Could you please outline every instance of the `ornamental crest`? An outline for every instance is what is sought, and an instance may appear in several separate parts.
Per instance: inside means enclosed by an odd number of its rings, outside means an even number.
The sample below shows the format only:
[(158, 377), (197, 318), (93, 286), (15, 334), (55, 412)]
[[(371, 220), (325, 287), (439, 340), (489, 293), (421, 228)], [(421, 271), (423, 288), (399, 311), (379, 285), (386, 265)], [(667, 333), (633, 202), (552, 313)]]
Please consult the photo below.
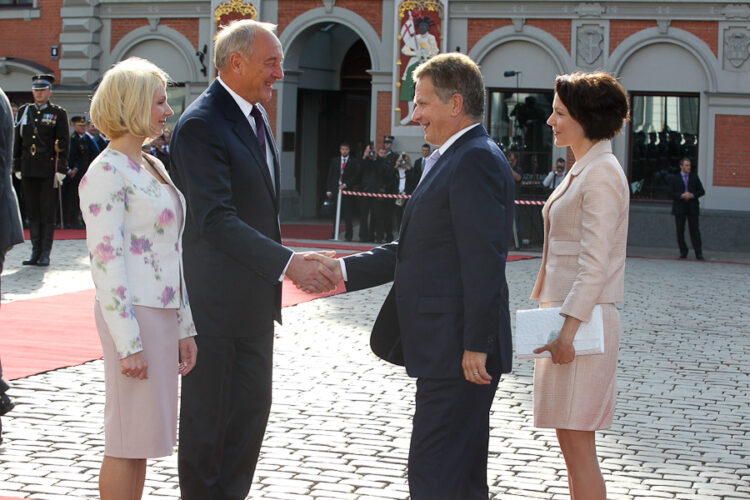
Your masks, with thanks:
[(747, 61), (750, 56), (750, 52), (749, 48), (750, 44), (750, 36), (747, 30), (729, 30), (725, 33), (724, 50), (725, 59), (729, 61), (734, 68), (739, 68)]
[(601, 57), (603, 50), (602, 46), (604, 39), (603, 28), (599, 25), (583, 25), (577, 28), (577, 54), (578, 60), (586, 65), (592, 65)]
[(242, 19), (248, 19), (257, 20), (258, 16), (258, 9), (251, 3), (247, 3), (241, 0), (229, 0), (218, 5), (214, 11), (214, 21), (216, 24), (217, 32), (219, 27), (224, 26), (235, 20)]

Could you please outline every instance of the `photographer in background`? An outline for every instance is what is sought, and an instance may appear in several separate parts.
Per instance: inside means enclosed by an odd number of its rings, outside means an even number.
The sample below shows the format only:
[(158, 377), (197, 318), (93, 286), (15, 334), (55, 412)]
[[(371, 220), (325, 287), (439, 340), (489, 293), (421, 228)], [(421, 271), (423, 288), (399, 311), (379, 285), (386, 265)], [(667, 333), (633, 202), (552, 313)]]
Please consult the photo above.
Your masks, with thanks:
[(543, 185), (546, 189), (548, 193), (551, 193), (557, 186), (561, 184), (566, 174), (565, 169), (565, 159), (559, 157), (556, 162), (556, 166), (546, 177), (543, 182)]
[[(374, 143), (370, 142), (365, 149), (362, 159), (356, 174), (356, 183), (357, 189), (364, 192), (375, 193), (379, 192), (382, 182), (383, 177), (382, 173), (387, 167), (384, 159), (378, 155), (374, 147)], [(376, 236), (375, 232), (381, 225), (376, 208), (378, 199), (371, 197), (360, 197), (360, 228), (359, 233), (360, 241), (365, 242), (374, 241)]]
[[(395, 177), (396, 183), (395, 190), (396, 194), (405, 195), (411, 195), (419, 182), (421, 176), (421, 172), (411, 165), (409, 156), (404, 152), (399, 157), (396, 166), (396, 173)], [(395, 199), (395, 220), (396, 238), (399, 232), (403, 215), (408, 199)]]

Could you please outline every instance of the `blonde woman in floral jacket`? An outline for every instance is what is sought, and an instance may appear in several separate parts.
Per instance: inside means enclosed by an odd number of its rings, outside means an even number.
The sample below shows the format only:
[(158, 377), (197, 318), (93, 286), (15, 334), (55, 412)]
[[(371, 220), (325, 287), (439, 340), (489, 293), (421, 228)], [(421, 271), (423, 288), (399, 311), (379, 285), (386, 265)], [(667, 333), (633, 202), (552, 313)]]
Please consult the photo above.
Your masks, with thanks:
[(178, 373), (185, 376), (195, 365), (198, 350), (193, 337), (196, 333), (190, 309), (182, 271), (181, 238), (184, 226), (185, 200), (172, 182), (163, 164), (155, 157), (142, 153), (141, 147), (147, 138), (159, 136), (163, 131), (167, 118), (173, 114), (166, 97), (167, 74), (144, 59), (131, 58), (116, 65), (106, 73), (92, 100), (91, 114), (96, 126), (112, 139), (108, 147), (94, 160), (80, 184), (80, 202), (87, 230), (87, 240), (96, 292), (95, 316), (104, 354), (106, 394), (105, 415), (105, 453), (98, 481), (102, 500), (141, 498), (146, 474), (146, 459), (170, 455), (176, 443)]

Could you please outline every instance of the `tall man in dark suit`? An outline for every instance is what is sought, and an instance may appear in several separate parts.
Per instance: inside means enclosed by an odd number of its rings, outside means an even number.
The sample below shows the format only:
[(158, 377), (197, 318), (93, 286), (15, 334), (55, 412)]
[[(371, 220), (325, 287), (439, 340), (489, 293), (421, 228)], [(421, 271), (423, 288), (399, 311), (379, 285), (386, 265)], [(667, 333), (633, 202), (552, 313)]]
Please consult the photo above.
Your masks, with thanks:
[[(357, 174), (357, 163), (355, 157), (350, 155), (351, 149), (349, 143), (342, 142), (339, 149), (340, 155), (331, 159), (328, 172), (326, 186), (326, 198), (333, 199), (338, 196), (339, 190), (344, 190), (348, 188), (353, 188)], [(342, 196), (341, 205), (341, 213), (345, 226), (345, 237), (347, 241), (351, 241), (353, 237), (353, 223), (352, 218), (354, 199), (350, 196)]]
[(426, 164), (423, 176), (406, 208), (398, 240), (339, 261), (314, 256), (346, 279), (347, 292), (394, 281), (373, 328), (370, 345), (378, 356), (397, 364), (404, 364), (409, 375), (417, 378), (416, 405), (408, 464), (410, 491), (412, 500), (486, 500), (488, 496), (486, 473), (489, 433), (489, 413), (500, 375), (511, 370), (512, 347), (505, 265), (513, 218), (514, 182), (508, 162), (481, 124), (484, 108), (484, 86), (479, 67), (464, 54), (441, 54), (420, 65), (413, 73), (416, 82), (415, 107), (412, 119), (422, 125), (428, 142), (439, 147)]
[(170, 152), (171, 174), (187, 201), (186, 226), (183, 238), (185, 277), (198, 336), (201, 363), (182, 382), (178, 468), (183, 500), (244, 500), (250, 488), (271, 405), (273, 321), (281, 321), (281, 281), (285, 275), (308, 290), (331, 290), (335, 277), (326, 269), (328, 280), (319, 274), (321, 266), (281, 245), (279, 221), (279, 155), (262, 102), (272, 99), (272, 85), (283, 76), (283, 51), (272, 24), (243, 20), (229, 24), (216, 36), (214, 58), (219, 77), (185, 110), (172, 134)]
[(414, 170), (420, 178), (426, 161), (432, 153), (431, 145), (426, 143), (421, 146), (421, 157), (415, 160), (414, 165)]
[[(14, 129), (14, 119), (9, 101), (5, 93), (0, 88), (0, 274), (2, 274), (5, 255), (13, 246), (24, 241), (18, 203), (11, 181)], [(2, 378), (2, 366), (0, 363), (0, 417), (15, 407), (6, 394), (9, 387)], [(0, 443), (2, 443), (2, 420), (0, 420)]]
[(673, 199), (672, 213), (675, 217), (677, 240), (680, 251), (680, 258), (687, 258), (688, 250), (684, 237), (685, 223), (687, 218), (691, 242), (697, 259), (703, 261), (702, 246), (699, 225), (699, 198), (704, 195), (705, 191), (697, 174), (692, 172), (691, 160), (686, 157), (680, 160), (680, 173), (673, 176), (670, 182), (670, 194)]

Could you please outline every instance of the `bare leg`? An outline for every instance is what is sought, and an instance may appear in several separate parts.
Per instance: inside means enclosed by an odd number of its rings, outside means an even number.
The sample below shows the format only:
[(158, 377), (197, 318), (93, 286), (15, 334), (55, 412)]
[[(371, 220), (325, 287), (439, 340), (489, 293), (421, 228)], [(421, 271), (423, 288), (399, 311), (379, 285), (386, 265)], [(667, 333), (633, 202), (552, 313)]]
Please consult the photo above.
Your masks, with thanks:
[(556, 429), (557, 435), (566, 464), (568, 472), (568, 478), (571, 496), (571, 500), (606, 500), (606, 488), (600, 468), (596, 451), (595, 436), (595, 431), (581, 431), (562, 429)]
[(128, 459), (105, 456), (103, 460), (100, 472), (99, 483), (100, 495), (102, 500), (140, 500), (145, 480), (146, 463), (146, 459)]

